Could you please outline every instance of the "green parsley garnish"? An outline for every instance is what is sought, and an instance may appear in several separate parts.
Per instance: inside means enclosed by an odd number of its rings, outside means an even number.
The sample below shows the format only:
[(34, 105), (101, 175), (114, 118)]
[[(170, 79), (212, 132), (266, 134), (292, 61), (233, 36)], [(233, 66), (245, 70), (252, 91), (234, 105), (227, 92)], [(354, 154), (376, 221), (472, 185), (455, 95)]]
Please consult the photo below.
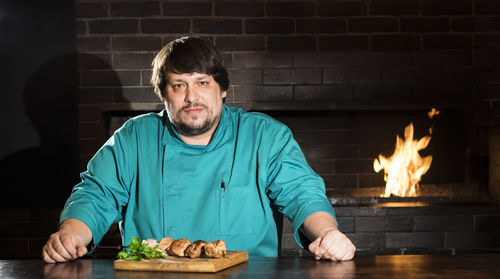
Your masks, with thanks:
[(133, 238), (132, 237), (132, 241), (128, 247), (130, 252), (120, 251), (117, 255), (117, 259), (122, 259), (135, 261), (139, 261), (143, 259), (152, 259), (165, 258), (160, 249), (158, 245), (152, 248), (146, 243), (144, 243), (137, 237)]

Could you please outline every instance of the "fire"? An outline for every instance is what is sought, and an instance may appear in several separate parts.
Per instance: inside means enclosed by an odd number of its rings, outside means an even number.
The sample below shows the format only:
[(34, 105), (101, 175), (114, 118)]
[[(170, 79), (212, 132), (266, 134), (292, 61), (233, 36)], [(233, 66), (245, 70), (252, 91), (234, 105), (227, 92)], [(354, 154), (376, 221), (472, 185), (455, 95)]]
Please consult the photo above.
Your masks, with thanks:
[[(432, 156), (420, 157), (418, 151), (425, 149), (428, 145), (431, 139), (430, 135), (424, 137), (419, 140), (414, 139), (414, 131), (413, 124), (411, 123), (405, 128), (404, 135), (404, 140), (397, 136), (394, 153), (389, 159), (380, 154), (374, 161), (374, 168), (377, 173), (384, 168), (384, 179), (386, 182), (384, 197), (388, 197), (392, 194), (397, 196), (408, 197), (413, 197), (417, 196), (418, 183), (421, 180), (421, 176), (429, 170), (432, 160)], [(439, 111), (434, 109), (428, 114), (430, 118), (439, 113)], [(432, 128), (428, 131), (432, 134)]]

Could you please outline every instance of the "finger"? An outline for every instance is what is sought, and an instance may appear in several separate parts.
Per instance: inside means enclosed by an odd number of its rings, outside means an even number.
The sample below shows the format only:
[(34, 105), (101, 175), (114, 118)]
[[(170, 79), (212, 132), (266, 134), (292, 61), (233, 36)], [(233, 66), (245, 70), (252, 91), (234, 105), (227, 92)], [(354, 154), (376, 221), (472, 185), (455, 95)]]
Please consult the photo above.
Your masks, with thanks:
[(47, 263), (55, 263), (56, 261), (49, 256), (47, 252), (47, 245), (46, 243), (42, 249), (42, 259)]
[(318, 238), (312, 242), (309, 246), (309, 250), (314, 254), (316, 259), (319, 260), (321, 258), (321, 254), (319, 252), (319, 245), (321, 241), (321, 238)]
[(62, 246), (64, 249), (72, 259), (78, 258), (77, 257), (77, 253), (76, 246), (72, 237), (66, 234), (59, 234), (60, 244), (61, 242)]
[(356, 250), (355, 246), (351, 244), (349, 248), (349, 252), (342, 258), (343, 262), (345, 260), (350, 260), (354, 257), (355, 251)]
[(52, 246), (57, 253), (58, 254), (66, 260), (70, 260), (72, 257), (68, 252), (61, 241), (60, 236), (61, 238), (60, 234), (56, 234), (52, 242)]
[(83, 245), (81, 245), (77, 247), (77, 256), (80, 257), (84, 256), (88, 251), (86, 247)]
[(53, 244), (54, 241), (51, 238), (47, 244), (47, 252), (48, 256), (57, 262), (63, 262), (68, 261), (58, 253), (54, 247)]

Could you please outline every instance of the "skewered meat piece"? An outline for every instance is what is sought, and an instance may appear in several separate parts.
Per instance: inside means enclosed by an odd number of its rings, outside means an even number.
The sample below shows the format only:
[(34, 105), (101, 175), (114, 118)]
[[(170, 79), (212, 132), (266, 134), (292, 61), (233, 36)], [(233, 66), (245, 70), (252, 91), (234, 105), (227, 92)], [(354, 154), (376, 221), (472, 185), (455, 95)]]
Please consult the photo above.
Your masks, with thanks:
[(203, 247), (208, 243), (202, 240), (198, 240), (189, 245), (185, 252), (185, 256), (188, 257), (193, 258), (197, 258), (201, 256)]
[(169, 246), (170, 248), (170, 246), (175, 240), (175, 239), (168, 237), (164, 237), (166, 238), (161, 239), (158, 245), (159, 245), (159, 246), (162, 250), (166, 251)]
[(183, 257), (185, 256), (185, 252), (186, 248), (192, 243), (188, 240), (190, 239), (182, 238), (184, 239), (175, 240), (166, 250), (168, 254), (174, 256)]
[(216, 241), (207, 243), (204, 247), (205, 255), (210, 258), (221, 258), (225, 256), (226, 249), (226, 245), (224, 241), (222, 240), (218, 240)]

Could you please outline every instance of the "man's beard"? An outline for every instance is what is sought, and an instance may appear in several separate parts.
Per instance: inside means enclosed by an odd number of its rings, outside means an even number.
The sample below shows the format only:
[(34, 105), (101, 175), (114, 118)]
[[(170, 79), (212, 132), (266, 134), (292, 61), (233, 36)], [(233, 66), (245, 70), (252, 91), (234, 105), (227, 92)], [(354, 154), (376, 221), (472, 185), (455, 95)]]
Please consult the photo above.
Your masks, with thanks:
[[(193, 104), (184, 107), (177, 112), (175, 118), (171, 118), (171, 121), (179, 133), (191, 136), (196, 136), (204, 133), (211, 129), (216, 122), (216, 118), (211, 116), (213, 116), (213, 112), (208, 110), (206, 106), (198, 104)], [(190, 108), (203, 108), (207, 112), (207, 116), (204, 122), (200, 125), (189, 125), (182, 121), (182, 114), (185, 110)], [(199, 116), (194, 116), (197, 117)]]

